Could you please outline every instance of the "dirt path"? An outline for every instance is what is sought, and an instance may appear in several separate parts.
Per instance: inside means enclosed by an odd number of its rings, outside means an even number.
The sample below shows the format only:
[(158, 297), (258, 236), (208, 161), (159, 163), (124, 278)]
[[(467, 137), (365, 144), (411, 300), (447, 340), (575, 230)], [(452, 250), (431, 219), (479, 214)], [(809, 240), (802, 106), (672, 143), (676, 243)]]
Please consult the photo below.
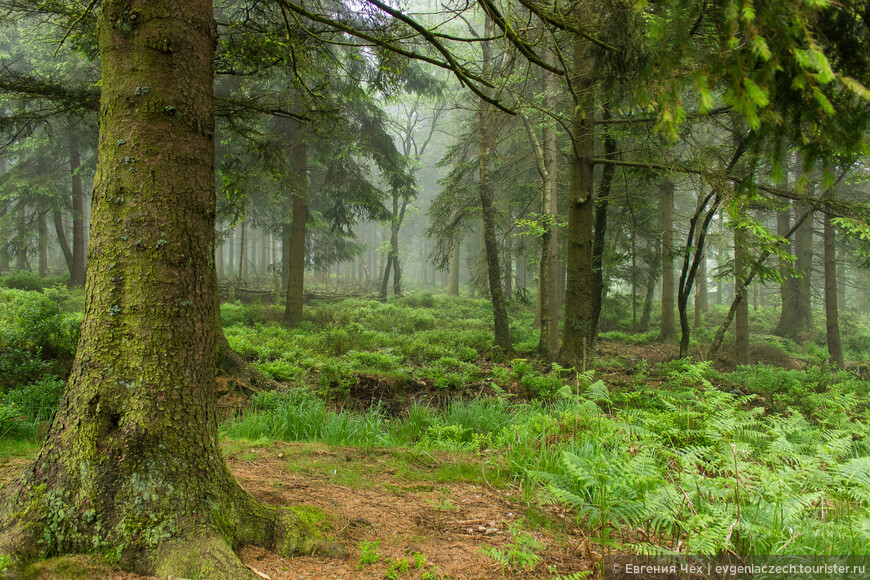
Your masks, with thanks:
[[(315, 444), (268, 443), (261, 446), (247, 442), (230, 441), (223, 444), (228, 465), (242, 486), (267, 505), (282, 506), (292, 505), (312, 507), (326, 517), (319, 525), (349, 553), (346, 559), (312, 557), (283, 558), (258, 548), (246, 547), (239, 553), (244, 562), (266, 579), (446, 579), (557, 578), (589, 569), (589, 560), (582, 555), (583, 536), (562, 513), (530, 513), (517, 488), (498, 482), (497, 473), (487, 472), (474, 456), (441, 453), (416, 455), (407, 451), (338, 448)], [(143, 578), (104, 567), (93, 558), (82, 557), (44, 564), (35, 578), (104, 578), (110, 580), (132, 580)], [(480, 550), (491, 547), (506, 554), (517, 545), (518, 522), (526, 517), (523, 530), (541, 546), (519, 550), (520, 559), (534, 553), (541, 558), (532, 570), (504, 567)], [(0, 482), (8, 481), (27, 460), (20, 458), (0, 458)], [(378, 561), (362, 564), (363, 542), (373, 546), (365, 551)]]

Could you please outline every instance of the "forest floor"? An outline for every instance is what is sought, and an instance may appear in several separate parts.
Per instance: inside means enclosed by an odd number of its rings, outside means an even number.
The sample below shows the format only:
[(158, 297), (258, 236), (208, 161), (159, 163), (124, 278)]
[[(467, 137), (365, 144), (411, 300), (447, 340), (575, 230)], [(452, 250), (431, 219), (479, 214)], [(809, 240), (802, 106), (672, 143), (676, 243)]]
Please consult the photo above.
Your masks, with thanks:
[[(284, 558), (256, 547), (244, 547), (240, 553), (241, 560), (264, 579), (448, 579), (552, 578), (589, 570), (592, 560), (599, 558), (571, 517), (559, 508), (539, 508), (524, 500), (522, 490), (490, 473), (485, 461), (473, 454), (426, 452), (418, 456), (407, 450), (364, 449), (313, 444), (234, 441), (223, 441), (224, 453), (230, 469), (242, 486), (263, 503), (274, 506), (308, 506), (324, 514), (323, 530), (347, 552), (347, 558), (300, 557)], [(99, 557), (75, 556), (40, 562), (31, 572), (37, 580), (83, 578), (114, 580), (140, 580), (147, 577), (122, 572)], [(506, 554), (516, 549), (519, 561), (531, 554), (541, 558), (533, 570), (505, 568), (483, 552), (486, 547)], [(0, 457), (0, 484), (8, 482), (22, 469), (32, 453), (20, 452)], [(534, 547), (519, 546), (510, 528), (522, 519), (526, 530), (532, 521), (535, 529), (526, 533), (540, 544)], [(361, 564), (363, 553), (380, 555), (375, 563)]]
[[(487, 452), (467, 453), (329, 446), (321, 443), (289, 443), (273, 441), (223, 440), (222, 445), (229, 468), (242, 486), (260, 501), (269, 506), (306, 506), (323, 514), (322, 530), (348, 553), (346, 558), (301, 557), (285, 558), (255, 547), (243, 547), (238, 555), (258, 577), (273, 579), (370, 579), (445, 580), (521, 578), (580, 578), (590, 575), (596, 561), (601, 559), (599, 544), (592, 544), (564, 507), (546, 505), (492, 470), (494, 459)], [(628, 378), (635, 363), (650, 364), (674, 359), (676, 346), (655, 344), (628, 345), (601, 340), (595, 355), (614, 364), (598, 367), (598, 372), (613, 382)], [(84, 578), (115, 580), (142, 580), (148, 577), (124, 573), (97, 555), (65, 557), (41, 562), (32, 567), (29, 577), (38, 580)], [(11, 480), (32, 457), (33, 448), (0, 452), (0, 485)], [(364, 409), (385, 393), (360, 386), (369, 384), (362, 375), (347, 404)], [(225, 411), (246, 406), (246, 398), (230, 391), (220, 399)], [(414, 398), (436, 403), (438, 390), (422, 383)], [(770, 361), (787, 368), (797, 368), (797, 359)], [(513, 563), (500, 562), (485, 551), (495, 550)], [(410, 400), (380, 402), (405, 407)]]

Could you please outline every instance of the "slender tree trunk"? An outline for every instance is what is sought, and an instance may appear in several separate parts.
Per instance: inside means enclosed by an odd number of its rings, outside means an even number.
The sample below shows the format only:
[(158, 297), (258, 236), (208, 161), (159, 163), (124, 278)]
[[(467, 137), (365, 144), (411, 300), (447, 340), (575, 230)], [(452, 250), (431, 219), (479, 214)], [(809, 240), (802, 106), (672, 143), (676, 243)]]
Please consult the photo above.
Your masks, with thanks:
[(48, 261), (47, 257), (48, 245), (48, 231), (46, 219), (46, 215), (44, 211), (38, 211), (38, 271), (40, 277), (43, 278), (48, 275)]
[[(741, 290), (736, 292), (728, 312), (725, 318), (716, 333), (707, 354), (707, 359), (713, 359), (716, 355), (722, 344), (725, 334), (734, 318), (739, 307), (745, 296), (745, 289), (752, 281), (764, 262), (773, 250), (765, 250), (761, 254), (753, 263), (741, 285)], [(782, 237), (787, 240), (804, 224), (811, 215), (811, 211), (807, 211), (797, 219), (795, 223)], [(841, 179), (845, 172), (837, 180)]]
[(230, 546), (251, 544), (286, 552), (308, 552), (315, 547), (314, 537), (295, 514), (261, 506), (237, 484), (226, 467), (217, 440), (216, 339), (216, 279), (213, 265), (215, 200), (214, 187), (213, 53), (216, 30), (210, 1), (103, 0), (97, 24), (102, 72), (99, 161), (94, 187), (92, 249), (81, 334), (69, 382), (39, 453), (18, 479), (4, 488), (0, 511), (0, 551), (20, 563), (32, 557), (113, 549), (122, 567), (145, 575), (248, 579), (254, 576), (233, 554)]
[[(546, 172), (543, 187), (542, 212), (546, 217), (542, 240), (541, 263), (539, 277), (539, 315), (541, 331), (538, 351), (546, 360), (556, 360), (559, 355), (559, 324), (560, 292), (559, 271), (558, 192), (559, 152), (557, 134), (552, 122), (546, 122), (542, 130), (542, 143), (544, 167)], [(544, 108), (548, 111), (555, 111), (558, 90), (556, 74), (544, 70), (542, 74), (542, 86), (544, 93)], [(548, 47), (541, 51), (548, 64), (555, 64), (555, 53)]]
[(708, 311), (709, 307), (707, 284), (707, 261), (706, 252), (701, 256), (696, 283), (696, 288), (694, 306), (695, 310), (694, 315), (694, 327), (699, 328), (702, 323), (702, 314)]
[(247, 217), (244, 215), (241, 222), (240, 231), (239, 267), (239, 273), (240, 281), (247, 286), (248, 280), (248, 246)]
[[(734, 273), (735, 295), (746, 296), (745, 290), (747, 269), (745, 265), (747, 253), (747, 234), (745, 228), (739, 227), (734, 230)], [(736, 346), (735, 356), (738, 363), (749, 364), (749, 321), (748, 300), (744, 298), (739, 302), (736, 314), (735, 334)]]
[[(681, 333), (680, 340), (680, 358), (687, 357), (690, 339), (690, 330), (687, 311), (689, 298), (704, 252), (707, 232), (710, 223), (719, 205), (720, 197), (712, 192), (702, 199), (699, 191), (699, 199), (696, 211), (690, 220), (683, 260), (682, 268), (677, 289), (677, 307), (679, 315)], [(712, 199), (712, 205), (708, 207)]]
[(10, 262), (11, 260), (8, 241), (4, 235), (0, 234), (0, 274), (5, 272), (9, 272), (10, 268)]
[(383, 300), (387, 299), (389, 283), (389, 279), (393, 265), (392, 256), (388, 256), (385, 263), (384, 273), (381, 279), (381, 285), (379, 293), (379, 297)]
[[(631, 239), (631, 305), (632, 319), (631, 332), (633, 333), (637, 332), (637, 264), (636, 241), (636, 236), (632, 234)], [(633, 229), (636, 231), (636, 227)]]
[[(558, 257), (558, 146), (556, 133), (551, 123), (545, 121), (540, 146), (537, 141), (536, 133), (527, 119), (522, 117), (532, 144), (542, 181), (542, 224), (541, 255), (535, 320), (533, 325), (541, 329), (538, 347), (539, 356), (547, 360), (554, 360), (558, 357), (559, 344), (558, 321), (558, 274), (559, 270)], [(555, 110), (556, 105), (557, 79), (555, 74), (542, 68), (542, 88), (544, 95), (544, 109), (550, 111)], [(555, 64), (555, 56), (550, 48), (546, 46), (541, 49), (544, 60), (549, 64)]]
[(652, 262), (648, 264), (649, 269), (646, 290), (639, 328), (640, 332), (648, 332), (651, 319), (651, 313), (655, 288), (657, 282), (660, 269), (661, 253), (661, 244), (655, 244), (655, 251)]
[(69, 151), (72, 191), (72, 229), (73, 233), (72, 264), (70, 268), (70, 286), (77, 287), (84, 286), (86, 271), (86, 260), (85, 237), (86, 223), (84, 217), (84, 193), (79, 170), (81, 166), (78, 135), (70, 130), (69, 135)]
[(660, 186), (662, 253), (662, 280), (661, 303), (661, 323), (659, 341), (672, 341), (675, 337), (674, 315), (675, 311), (674, 272), (673, 232), (674, 184), (670, 179), (665, 179)]
[(448, 295), (453, 296), (459, 296), (459, 278), (460, 248), (461, 236), (458, 232), (454, 232), (454, 237), (449, 256), (449, 282)]
[[(796, 317), (797, 279), (791, 275), (792, 263), (781, 257), (779, 263), (779, 272), (782, 279), (780, 286), (780, 294), (781, 308), (779, 321), (773, 333), (778, 336), (794, 338), (795, 334)], [(777, 212), (777, 235), (782, 236), (791, 227), (791, 209), (788, 207)], [(783, 246), (783, 250), (788, 253), (793, 253), (791, 241), (787, 241)]]
[(836, 232), (830, 215), (827, 211), (824, 216), (824, 262), (825, 296), (826, 331), (828, 351), (833, 363), (838, 368), (845, 367), (842, 348), (839, 325), (838, 294), (837, 289)]
[(28, 261), (27, 250), (28, 242), (27, 237), (26, 208), (23, 200), (19, 200), (17, 206), (17, 228), (15, 242), (16, 270), (30, 270), (30, 265)]
[(227, 272), (228, 278), (232, 279), (234, 276), (235, 252), (235, 228), (231, 227), (228, 232), (227, 236), (228, 256)]
[(71, 273), (73, 261), (73, 254), (68, 242), (63, 222), (63, 218), (62, 214), (58, 209), (53, 212), (53, 219), (56, 235), (60, 246), (69, 272)]
[[(796, 258), (796, 269), (803, 274), (796, 282), (796, 297), (795, 301), (796, 323), (793, 337), (798, 338), (813, 330), (814, 326), (812, 318), (812, 298), (811, 293), (812, 287), (813, 257), (813, 215), (810, 216), (795, 233)], [(809, 206), (801, 206), (795, 210), (801, 213), (808, 210)]]
[(507, 230), (505, 235), (504, 252), (504, 286), (505, 284), (504, 293), (506, 301), (511, 301), (513, 297), (513, 268), (512, 239), (511, 228), (513, 220), (513, 216), (509, 214), (509, 221)]
[(292, 213), (289, 249), (289, 260), (287, 294), (283, 322), (289, 326), (297, 326), (302, 320), (304, 296), (304, 286), (306, 231), (308, 195), (308, 150), (305, 127), (300, 123), (292, 120), (294, 138), (290, 153), (292, 170), (291, 177)]
[[(494, 345), (506, 352), (512, 351), (506, 306), (503, 290), (499, 260), (499, 253), (495, 231), (495, 214), (493, 204), (493, 196), (489, 163), (494, 148), (495, 136), (494, 132), (495, 112), (492, 106), (481, 99), (479, 115), (479, 146), (480, 150), (479, 169), (480, 176), (479, 191), (483, 224), (483, 235), (490, 294), (494, 313)], [(490, 41), (483, 42), (483, 78), (492, 78), (492, 62)], [(485, 37), (491, 36), (494, 25), (487, 15), (485, 26)]]
[(270, 268), (274, 270), (274, 265), (271, 261), (272, 241), (272, 234), (269, 232), (263, 231), (262, 244), (262, 274), (264, 282), (267, 286), (271, 286), (270, 281)]

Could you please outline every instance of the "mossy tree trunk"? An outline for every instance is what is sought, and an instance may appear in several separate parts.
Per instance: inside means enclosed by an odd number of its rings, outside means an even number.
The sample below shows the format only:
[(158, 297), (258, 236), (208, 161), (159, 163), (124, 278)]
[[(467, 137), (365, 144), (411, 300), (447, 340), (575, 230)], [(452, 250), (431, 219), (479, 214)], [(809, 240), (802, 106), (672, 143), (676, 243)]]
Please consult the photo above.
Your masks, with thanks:
[(317, 541), (295, 512), (263, 507), (239, 487), (226, 467), (218, 447), (215, 371), (216, 277), (214, 267), (214, 127), (212, 101), (212, 54), (216, 35), (211, 0), (103, 0), (97, 25), (103, 76), (100, 112), (100, 136), (92, 212), (92, 232), (81, 338), (71, 376), (44, 443), (33, 463), (5, 490), (0, 515), (0, 553), (12, 554), (16, 562), (55, 554), (101, 551), (118, 555), (123, 568), (151, 575), (245, 579), (253, 575), (232, 553), (233, 545), (254, 544), (288, 553), (314, 550)]

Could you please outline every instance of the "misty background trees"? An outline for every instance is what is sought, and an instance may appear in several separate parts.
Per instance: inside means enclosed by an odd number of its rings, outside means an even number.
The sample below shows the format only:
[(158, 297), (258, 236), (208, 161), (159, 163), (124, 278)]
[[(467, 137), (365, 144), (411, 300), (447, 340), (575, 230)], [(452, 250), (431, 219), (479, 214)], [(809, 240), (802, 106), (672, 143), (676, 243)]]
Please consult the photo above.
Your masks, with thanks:
[[(489, 359), (497, 364), (515, 355), (509, 306), (523, 303), (538, 312), (537, 354), (557, 369), (592, 370), (600, 331), (657, 329), (661, 343), (679, 342), (678, 357), (717, 358), (730, 331), (730, 361), (751, 361), (750, 312), (770, 305), (781, 309), (776, 334), (799, 343), (823, 339), (833, 365), (844, 366), (839, 320), (843, 308), (867, 306), (861, 289), (868, 232), (864, 158), (868, 106), (865, 5), (791, 0), (774, 4), (586, 2), (454, 5), (321, 2), (106, 2), (82, 4), (2, 3), (2, 148), (0, 270), (21, 286), (53, 274), (73, 286), (86, 283), (84, 318), (69, 382), (38, 458), (7, 492), (16, 499), (0, 511), (0, 547), (21, 559), (37, 556), (45, 533), (57, 553), (123, 545), (123, 566), (146, 573), (233, 576), (247, 573), (231, 549), (248, 542), (286, 554), (329, 549), (304, 517), (256, 503), (227, 472), (217, 444), (217, 369), (230, 353), (215, 309), (219, 298), (283, 302), (283, 325), (302, 325), (306, 296), (368, 295), (385, 300), (414, 286), (489, 298), (493, 336)], [(721, 306), (712, 325), (702, 315), (712, 302)], [(84, 519), (71, 518), (55, 505), (68, 505)], [(202, 562), (204, 548), (217, 564)]]
[[(214, 8), (220, 37), (214, 62), (219, 144), (216, 151), (218, 218), (215, 262), (224, 298), (269, 297), (286, 303), (285, 323), (300, 322), (304, 292), (401, 294), (409, 284), (492, 298), (497, 346), (512, 350), (504, 300), (534, 301), (541, 327), (540, 354), (573, 366), (589, 366), (599, 330), (646, 330), (655, 310), (662, 341), (681, 337), (680, 356), (688, 356), (691, 332), (711, 304), (735, 304), (736, 359), (748, 357), (747, 305), (781, 307), (775, 334), (802, 342), (824, 326), (828, 343), (837, 344), (836, 312), (863, 305), (862, 281), (863, 152), (867, 63), (852, 47), (866, 40), (859, 4), (824, 9), (793, 3), (765, 8), (654, 3), (638, 9), (619, 3), (576, 4), (559, 14), (546, 4), (528, 2), (510, 13), (492, 3), (464, 7), (366, 4), (364, 10), (338, 3), (312, 8), (280, 1), (272, 3), (221, 3)], [(95, 164), (99, 67), (93, 34), (95, 14), (84, 6), (60, 9), (16, 4), (6, 5), (2, 77), (5, 141), (1, 185), (0, 270), (67, 276), (69, 285), (84, 284), (89, 197)], [(781, 19), (812, 22), (805, 31), (785, 27)], [(804, 223), (786, 238), (794, 221)]]

